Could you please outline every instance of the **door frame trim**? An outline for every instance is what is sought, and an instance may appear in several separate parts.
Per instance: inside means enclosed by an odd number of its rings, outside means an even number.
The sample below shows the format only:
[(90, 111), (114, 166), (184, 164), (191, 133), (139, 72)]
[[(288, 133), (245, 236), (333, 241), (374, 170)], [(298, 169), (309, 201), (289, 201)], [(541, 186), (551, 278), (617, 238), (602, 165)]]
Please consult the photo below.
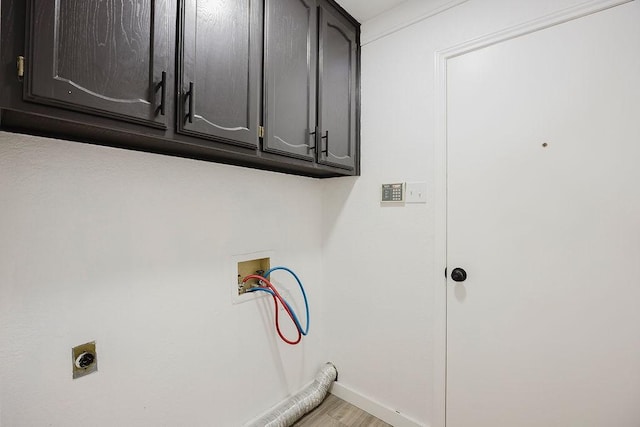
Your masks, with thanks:
[(447, 86), (447, 66), (448, 60), (474, 51), (584, 17), (630, 2), (635, 0), (591, 0), (477, 38), (475, 38), (435, 52), (435, 148), (434, 152), (435, 174), (435, 226), (434, 275), (433, 282), (435, 286), (434, 325), (434, 386), (433, 427), (446, 427), (446, 392), (447, 344), (447, 280), (444, 273), (447, 263)]

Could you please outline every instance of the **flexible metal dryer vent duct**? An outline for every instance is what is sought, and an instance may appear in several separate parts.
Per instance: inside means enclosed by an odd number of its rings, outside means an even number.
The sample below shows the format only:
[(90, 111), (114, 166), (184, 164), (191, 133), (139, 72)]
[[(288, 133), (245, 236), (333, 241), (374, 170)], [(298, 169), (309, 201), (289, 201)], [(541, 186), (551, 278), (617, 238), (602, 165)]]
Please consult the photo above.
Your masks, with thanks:
[(319, 405), (325, 398), (331, 385), (337, 378), (337, 371), (335, 367), (332, 363), (326, 363), (317, 374), (314, 381), (304, 389), (298, 393), (284, 401), (271, 411), (252, 423), (247, 425), (247, 427), (290, 427), (299, 419)]

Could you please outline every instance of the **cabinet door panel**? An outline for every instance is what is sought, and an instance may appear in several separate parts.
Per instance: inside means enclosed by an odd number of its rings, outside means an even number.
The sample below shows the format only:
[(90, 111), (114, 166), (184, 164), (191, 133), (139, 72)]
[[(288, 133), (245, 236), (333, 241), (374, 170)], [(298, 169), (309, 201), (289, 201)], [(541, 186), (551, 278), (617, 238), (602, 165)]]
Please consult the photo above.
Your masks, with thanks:
[(264, 97), (265, 136), (263, 150), (314, 161), (315, 136), (311, 134), (315, 131), (316, 119), (317, 15), (316, 0), (267, 0), (265, 14), (265, 64)]
[(258, 140), (258, 120), (261, 44), (260, 3), (255, 0), (185, 0), (183, 11), (182, 42), (182, 70), (181, 77), (182, 101), (180, 106), (179, 129), (182, 133), (225, 140), (229, 142), (256, 147)]
[(325, 7), (320, 6), (319, 67), (319, 104), (318, 127), (321, 134), (318, 140), (320, 144), (317, 162), (352, 170), (355, 169), (357, 144), (356, 137), (356, 114), (357, 54), (358, 50), (356, 32), (353, 27), (346, 25), (344, 21)]
[(160, 127), (166, 125), (166, 119), (161, 110), (162, 91), (169, 88), (161, 85), (163, 73), (170, 68), (169, 57), (167, 14), (165, 1), (141, 0), (126, 1), (122, 0), (31, 0), (30, 41), (26, 97), (34, 101), (58, 105), (86, 112), (126, 119)]

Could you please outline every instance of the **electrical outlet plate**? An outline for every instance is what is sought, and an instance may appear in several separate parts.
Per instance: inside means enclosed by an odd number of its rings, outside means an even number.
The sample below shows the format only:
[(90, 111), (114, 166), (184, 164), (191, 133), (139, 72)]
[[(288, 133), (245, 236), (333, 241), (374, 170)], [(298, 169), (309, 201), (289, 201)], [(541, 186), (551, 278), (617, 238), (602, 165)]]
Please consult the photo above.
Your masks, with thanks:
[[(97, 371), (98, 365), (96, 347), (96, 342), (92, 341), (72, 348), (72, 377), (75, 379), (82, 377)], [(91, 362), (86, 366), (82, 366), (81, 360), (84, 355), (88, 355), (92, 357)]]
[(427, 190), (427, 186), (426, 182), (406, 182), (406, 194), (405, 199), (406, 203), (427, 203), (426, 196)]
[(262, 297), (267, 294), (260, 292), (246, 292), (249, 288), (257, 284), (256, 280), (247, 281), (245, 285), (241, 284), (242, 279), (248, 275), (253, 274), (260, 270), (265, 272), (274, 265), (273, 251), (263, 251), (231, 256), (229, 262), (229, 281), (232, 286), (232, 300), (234, 304), (241, 303)]

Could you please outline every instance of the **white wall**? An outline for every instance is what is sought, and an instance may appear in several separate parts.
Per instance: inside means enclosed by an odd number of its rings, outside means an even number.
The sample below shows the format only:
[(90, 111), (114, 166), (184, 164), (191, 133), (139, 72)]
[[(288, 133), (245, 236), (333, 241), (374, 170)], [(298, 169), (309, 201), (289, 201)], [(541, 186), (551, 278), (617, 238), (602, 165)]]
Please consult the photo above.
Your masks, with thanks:
[[(362, 76), (362, 176), (358, 179), (335, 179), (324, 182), (325, 255), (324, 260), (329, 358), (340, 368), (340, 386), (401, 414), (416, 424), (438, 426), (443, 425), (442, 361), (444, 350), (434, 337), (442, 322), (443, 299), (435, 300), (435, 295), (443, 295), (434, 288), (434, 277), (444, 276), (444, 265), (434, 265), (435, 252), (443, 250), (435, 244), (435, 214), (438, 207), (434, 206), (435, 174), (445, 166), (434, 162), (435, 52), (584, 2), (577, 0), (470, 0), (448, 10), (444, 1), (409, 0), (391, 11), (363, 24)], [(428, 204), (402, 207), (381, 207), (379, 203), (379, 187), (382, 182), (426, 181), (428, 185)], [(413, 22), (416, 16), (428, 16), (437, 9), (445, 11), (403, 28), (403, 23)], [(380, 38), (387, 29), (399, 30)]]
[[(447, 5), (443, 0), (411, 0), (363, 25), (363, 34), (376, 35), (362, 49), (362, 176), (321, 181), (214, 164), (0, 132), (0, 426), (96, 424), (100, 425), (240, 425), (307, 382), (325, 359), (336, 363), (341, 386), (424, 425), (442, 426), (442, 394), (438, 384), (440, 349), (433, 345), (438, 311), (445, 302), (435, 299), (434, 279), (445, 267), (434, 263), (435, 237), (434, 174), (442, 166), (434, 163), (434, 52), (582, 2), (578, 0), (470, 0), (402, 29), (403, 23)], [(230, 254), (273, 249), (278, 259), (298, 270), (305, 280), (312, 303), (312, 333), (302, 348), (291, 348), (276, 342), (266, 301), (232, 306), (225, 262)], [(427, 181), (428, 204), (381, 208), (378, 201), (381, 182)], [(73, 382), (70, 378), (70, 347), (94, 339), (98, 341), (99, 373)], [(402, 30), (380, 37), (389, 27)], [(132, 349), (142, 352), (133, 360)]]
[[(0, 425), (8, 427), (52, 425), (149, 426), (237, 426), (258, 415), (311, 380), (327, 357), (323, 341), (322, 278), (321, 183), (317, 180), (191, 160), (0, 132)], [(305, 281), (312, 311), (311, 333), (300, 346), (291, 347), (276, 340), (269, 299), (232, 305), (228, 256), (262, 250), (272, 250), (276, 261), (293, 267)], [(100, 372), (77, 380), (71, 380), (71, 347), (96, 339)], [(294, 285), (276, 273), (285, 286)]]

